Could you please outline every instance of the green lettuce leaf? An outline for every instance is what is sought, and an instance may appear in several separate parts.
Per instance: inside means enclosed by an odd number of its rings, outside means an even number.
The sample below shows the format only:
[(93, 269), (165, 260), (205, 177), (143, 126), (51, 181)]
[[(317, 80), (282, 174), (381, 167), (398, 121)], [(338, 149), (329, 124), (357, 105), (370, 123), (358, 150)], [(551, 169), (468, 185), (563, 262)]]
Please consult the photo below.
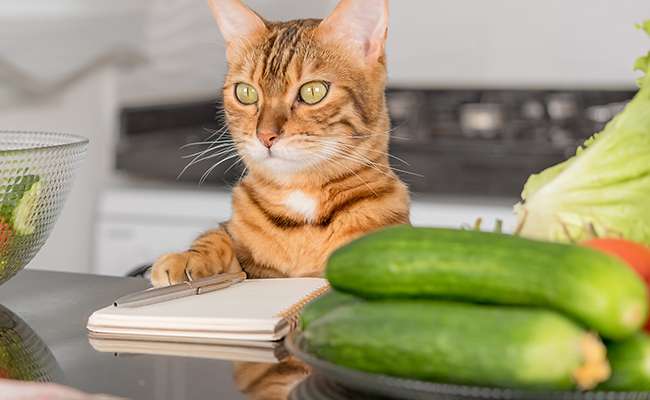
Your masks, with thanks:
[[(633, 70), (640, 70), (646, 72), (646, 75), (637, 79), (637, 85), (642, 86), (644, 81), (648, 74), (648, 70), (650, 69), (650, 50), (647, 56), (637, 58), (634, 63)], [(650, 19), (641, 25), (637, 25), (637, 28), (645, 30), (650, 36)]]
[[(599, 237), (613, 236), (629, 238), (650, 245), (650, 53), (636, 60), (634, 67), (645, 72), (645, 76), (640, 78), (640, 90), (621, 112), (607, 124), (602, 132), (587, 140), (574, 156), (564, 162), (531, 176), (525, 185), (522, 194), (523, 202), (515, 205), (515, 212), (518, 216), (518, 223), (515, 232), (522, 236), (541, 240), (573, 242), (595, 235)], [(642, 27), (650, 36), (650, 20), (644, 23)]]
[(551, 167), (550, 167), (538, 174), (532, 174), (528, 179), (521, 194), (522, 200), (525, 200), (545, 184), (554, 178), (563, 171), (568, 165), (572, 163), (575, 158), (580, 155), (585, 148), (595, 141), (599, 134), (595, 134), (585, 141), (582, 146), (578, 147), (576, 151), (576, 155), (563, 162)]

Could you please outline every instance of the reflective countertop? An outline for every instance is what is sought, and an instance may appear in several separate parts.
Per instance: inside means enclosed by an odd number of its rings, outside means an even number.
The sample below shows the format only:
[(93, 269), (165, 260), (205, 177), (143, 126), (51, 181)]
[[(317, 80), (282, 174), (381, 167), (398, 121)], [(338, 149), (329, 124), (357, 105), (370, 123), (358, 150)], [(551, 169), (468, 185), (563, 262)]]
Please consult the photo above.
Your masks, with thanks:
[(148, 286), (147, 280), (140, 278), (127, 278), (32, 270), (24, 270), (0, 287), (0, 303), (5, 313), (36, 335), (32, 340), (53, 355), (54, 361), (49, 358), (43, 368), (53, 370), (52, 380), (88, 393), (102, 393), (136, 400), (197, 399), (244, 399), (251, 398), (238, 390), (234, 376), (234, 365), (232, 361), (212, 359), (150, 355), (118, 355), (99, 352), (90, 345), (87, 337), (86, 322), (92, 312), (111, 303), (118, 297), (144, 289)]
[[(148, 288), (147, 279), (32, 270), (24, 270), (0, 287), (0, 384), (0, 399), (7, 398), (1, 390), (8, 388), (6, 378), (42, 382), (54, 382), (91, 394), (105, 394), (112, 397), (139, 400), (184, 400), (188, 399), (263, 400), (465, 400), (478, 398), (547, 399), (544, 393), (532, 396), (507, 390), (450, 385), (396, 379), (349, 370), (305, 357), (290, 338), (287, 348), (301, 358), (283, 353), (280, 362), (257, 362), (211, 358), (209, 350), (190, 356), (181, 355), (120, 354), (98, 351), (91, 345), (86, 328), (88, 317), (96, 310), (108, 305), (121, 296)], [(564, 392), (552, 397), (579, 399), (604, 398), (605, 392)], [(611, 393), (617, 398), (648, 399), (647, 392)], [(163, 354), (166, 344), (159, 342)], [(43, 387), (38, 383), (23, 385)], [(19, 398), (44, 399), (32, 396)]]
[[(149, 400), (221, 399), (230, 400), (391, 400), (405, 397), (400, 395), (396, 397), (382, 390), (366, 393), (318, 373), (284, 349), (275, 353), (274, 363), (265, 357), (258, 363), (259, 355), (248, 359), (220, 359), (224, 353), (205, 350), (201, 353), (192, 352), (192, 357), (183, 355), (165, 355), (165, 342), (155, 343), (161, 347), (145, 354), (127, 354), (96, 350), (89, 339), (86, 324), (89, 316), (96, 310), (111, 304), (116, 298), (148, 288), (148, 280), (143, 278), (119, 277), (26, 269), (21, 271), (9, 281), (0, 286), (0, 378), (10, 378), (27, 381), (60, 383), (59, 389), (76, 389), (89, 394), (104, 394), (116, 399)], [(419, 392), (408, 392), (411, 399), (440, 399), (437, 393)], [(33, 389), (39, 383), (25, 384)], [(466, 398), (447, 395), (447, 399)], [(5, 399), (0, 388), (0, 399)]]

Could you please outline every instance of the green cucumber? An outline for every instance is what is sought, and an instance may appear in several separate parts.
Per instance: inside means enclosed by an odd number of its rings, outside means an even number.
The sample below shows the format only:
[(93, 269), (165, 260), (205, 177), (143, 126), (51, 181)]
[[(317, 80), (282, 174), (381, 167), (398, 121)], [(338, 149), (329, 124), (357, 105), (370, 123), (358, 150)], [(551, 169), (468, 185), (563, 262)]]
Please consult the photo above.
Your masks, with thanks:
[(34, 217), (36, 213), (36, 206), (42, 190), (42, 183), (37, 175), (26, 175), (16, 178), (15, 182), (10, 186), (6, 190), (0, 206), (0, 216), (11, 223), (13, 230), (20, 235), (28, 235), (34, 233), (36, 221)]
[(331, 290), (307, 304), (300, 313), (300, 325), (303, 330), (314, 320), (331, 311), (345, 304), (351, 304), (364, 301), (364, 300), (352, 295), (344, 293), (335, 290)]
[(341, 306), (310, 323), (303, 333), (309, 351), (320, 358), (351, 369), (404, 378), (454, 384), (540, 390), (589, 389), (609, 377), (609, 368), (605, 355), (605, 347), (596, 335), (588, 332), (567, 317), (551, 310), (521, 307), (484, 305), (428, 300), (377, 300)]
[(398, 226), (375, 231), (336, 250), (328, 259), (326, 275), (333, 288), (368, 299), (385, 298), (439, 298), (480, 303), (522, 305), (551, 308), (572, 316), (596, 331), (604, 338), (619, 340), (631, 336), (644, 324), (648, 313), (648, 289), (642, 280), (627, 266), (618, 260), (591, 249), (571, 245), (536, 241), (508, 235), (459, 230)]
[(596, 389), (606, 391), (646, 391), (650, 390), (650, 337), (647, 332), (642, 331), (623, 341), (607, 343), (607, 356), (610, 362), (612, 373), (611, 378), (598, 386)]

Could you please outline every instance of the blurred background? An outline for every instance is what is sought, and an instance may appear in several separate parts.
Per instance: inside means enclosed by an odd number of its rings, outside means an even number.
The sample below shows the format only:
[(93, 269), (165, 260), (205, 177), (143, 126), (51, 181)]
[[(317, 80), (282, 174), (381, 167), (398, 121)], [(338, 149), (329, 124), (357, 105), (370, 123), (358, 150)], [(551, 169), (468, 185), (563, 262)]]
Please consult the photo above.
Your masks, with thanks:
[[(230, 218), (229, 189), (241, 172), (227, 163), (211, 172), (202, 186), (199, 181), (211, 162), (199, 163), (178, 175), (201, 145), (181, 146), (204, 141), (221, 123), (215, 118), (226, 67), (224, 40), (205, 0), (0, 0), (0, 130), (65, 132), (90, 137), (90, 147), (80, 175), (55, 230), (29, 268), (122, 275), (168, 251), (182, 250), (203, 230)], [(633, 61), (650, 49), (648, 37), (633, 26), (650, 18), (650, 1), (640, 0), (389, 0), (390, 18), (388, 40), (388, 106), (395, 131), (390, 151), (402, 160), (394, 164), (413, 192), (413, 224), (456, 227), (482, 217), (488, 230), (498, 217), (507, 228), (514, 223), (511, 211), (528, 176), (571, 156), (579, 143), (602, 128), (636, 92), (635, 79), (641, 74), (632, 70)], [(336, 6), (337, 0), (246, 0), (246, 4), (268, 20), (324, 17)]]

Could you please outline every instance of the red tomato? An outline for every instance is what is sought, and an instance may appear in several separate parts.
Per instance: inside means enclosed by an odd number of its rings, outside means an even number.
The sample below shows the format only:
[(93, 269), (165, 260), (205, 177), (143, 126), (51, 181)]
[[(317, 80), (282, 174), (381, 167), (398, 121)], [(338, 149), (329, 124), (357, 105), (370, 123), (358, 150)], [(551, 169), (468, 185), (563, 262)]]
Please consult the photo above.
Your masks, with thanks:
[(14, 233), (11, 229), (10, 224), (5, 222), (5, 218), (0, 216), (0, 255), (6, 251), (11, 245), (14, 239)]
[(13, 379), (13, 377), (11, 371), (1, 366), (0, 367), (0, 379)]
[[(595, 249), (604, 253), (615, 257), (623, 261), (639, 274), (650, 288), (650, 248), (640, 243), (624, 239), (616, 238), (594, 238), (579, 243), (579, 245)], [(650, 318), (645, 326), (645, 330), (650, 332)]]

